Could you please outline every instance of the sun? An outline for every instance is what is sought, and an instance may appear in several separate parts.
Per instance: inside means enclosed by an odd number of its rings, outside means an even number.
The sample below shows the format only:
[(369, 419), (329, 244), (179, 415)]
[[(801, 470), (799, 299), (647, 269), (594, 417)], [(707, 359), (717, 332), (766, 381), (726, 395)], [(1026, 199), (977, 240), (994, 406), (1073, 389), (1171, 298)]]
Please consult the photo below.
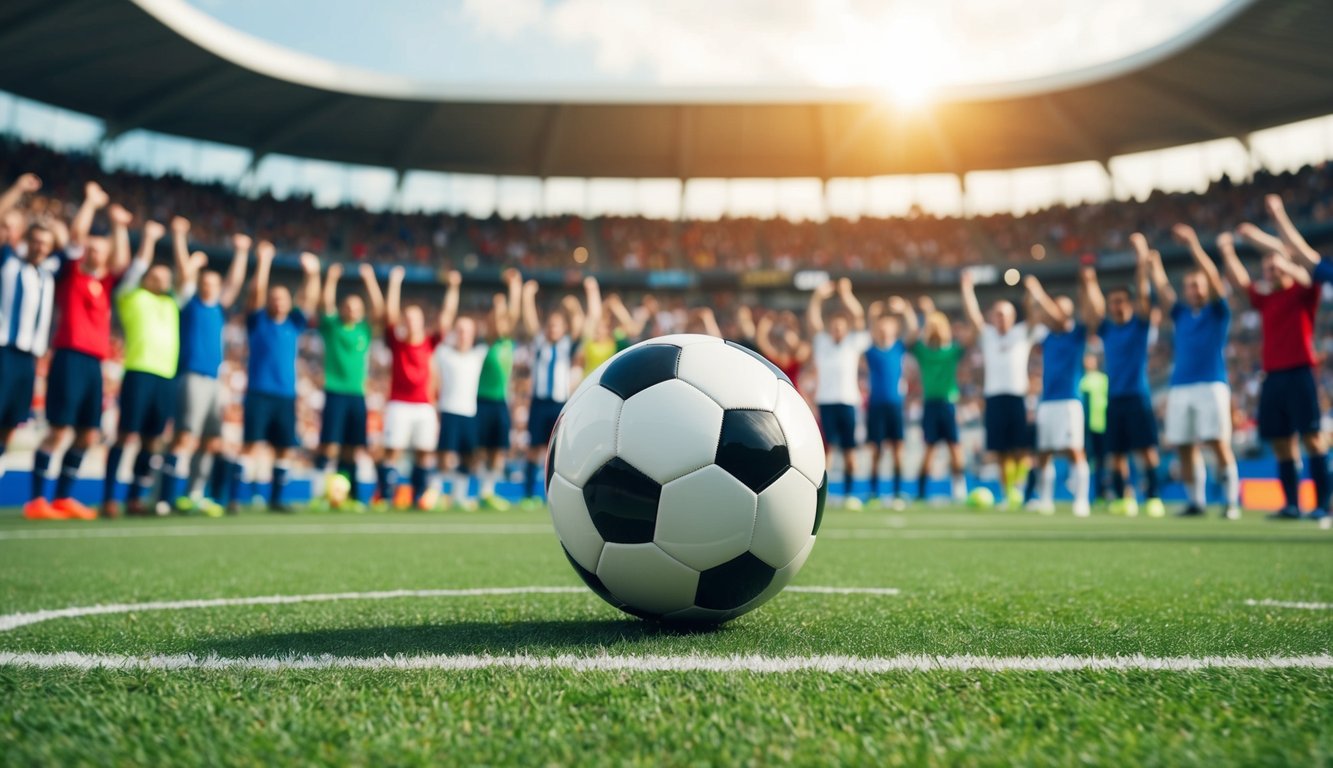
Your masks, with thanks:
[(951, 47), (934, 20), (919, 16), (898, 16), (887, 22), (880, 51), (873, 62), (867, 62), (867, 79), (880, 83), (885, 96), (897, 106), (910, 109), (920, 108), (932, 101), (951, 59)]

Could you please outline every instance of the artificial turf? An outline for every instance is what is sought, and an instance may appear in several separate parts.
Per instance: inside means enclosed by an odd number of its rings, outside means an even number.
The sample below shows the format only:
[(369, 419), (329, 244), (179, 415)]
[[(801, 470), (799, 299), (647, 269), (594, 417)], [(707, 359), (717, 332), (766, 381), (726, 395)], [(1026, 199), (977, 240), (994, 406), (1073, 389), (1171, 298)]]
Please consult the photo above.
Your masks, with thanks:
[[(1333, 670), (1319, 669), (1165, 671), (800, 673), (477, 670), (84, 671), (0, 666), (0, 764), (247, 764), (281, 762), (512, 764), (934, 763), (939, 764), (1327, 764), (1333, 760)], [(871, 656), (896, 655), (1238, 657), (1325, 655), (1333, 652), (1333, 610), (1246, 604), (1248, 599), (1333, 603), (1333, 534), (1306, 523), (1054, 517), (930, 508), (900, 513), (830, 512), (814, 552), (794, 584), (898, 588), (898, 596), (791, 593), (716, 631), (671, 631), (621, 615), (588, 592), (364, 600), (123, 613), (54, 619), (0, 633), (0, 651), (281, 658), (301, 655), (366, 657), (477, 654)], [(39, 523), (0, 517), (0, 614), (109, 603), (408, 589), (579, 585), (541, 513), (314, 516)]]

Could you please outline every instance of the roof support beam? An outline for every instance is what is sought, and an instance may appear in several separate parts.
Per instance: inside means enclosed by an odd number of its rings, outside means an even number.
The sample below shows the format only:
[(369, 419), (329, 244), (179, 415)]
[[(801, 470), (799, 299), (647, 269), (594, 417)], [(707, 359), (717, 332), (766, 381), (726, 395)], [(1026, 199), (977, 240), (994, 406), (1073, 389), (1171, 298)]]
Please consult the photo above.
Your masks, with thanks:
[(448, 108), (447, 103), (426, 104), (420, 108), (416, 119), (409, 122), (409, 128), (401, 135), (389, 160), (390, 167), (400, 170), (413, 166), (412, 160), (435, 125)]
[(232, 66), (219, 66), (208, 72), (195, 72), (172, 82), (141, 101), (124, 114), (107, 118), (103, 141), (109, 142), (126, 133), (144, 126), (163, 116), (187, 107), (192, 103), (245, 74)]
[(562, 103), (548, 106), (534, 143), (534, 164), (537, 170), (537, 175), (542, 178), (549, 178), (556, 146), (560, 137), (560, 130), (568, 107)]
[(1241, 125), (1214, 105), (1176, 88), (1151, 78), (1144, 73), (1136, 78), (1127, 80), (1130, 84), (1147, 92), (1156, 99), (1170, 104), (1172, 109), (1206, 130), (1219, 136), (1233, 136), (1246, 132)]
[(682, 180), (682, 212), (684, 208), (684, 182), (692, 177), (694, 115), (691, 107), (687, 105), (677, 107), (676, 131), (675, 166), (676, 176)]
[(826, 182), (831, 177), (834, 167), (832, 162), (833, 158), (832, 137), (834, 130), (834, 123), (831, 108), (828, 104), (817, 104), (812, 106), (812, 120), (815, 133), (817, 138), (816, 145), (820, 154), (819, 165), (821, 170), (820, 177)]
[(254, 155), (259, 158), (281, 149), (287, 142), (299, 137), (314, 126), (329, 119), (344, 108), (348, 102), (347, 96), (335, 95), (327, 98), (309, 110), (278, 122), (267, 132), (257, 137), (252, 143)]

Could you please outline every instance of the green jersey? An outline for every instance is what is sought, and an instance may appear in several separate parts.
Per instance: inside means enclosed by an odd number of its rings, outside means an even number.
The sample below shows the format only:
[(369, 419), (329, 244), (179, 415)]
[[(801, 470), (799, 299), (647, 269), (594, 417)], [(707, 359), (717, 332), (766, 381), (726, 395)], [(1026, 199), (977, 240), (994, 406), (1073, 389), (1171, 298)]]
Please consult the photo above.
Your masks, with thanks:
[(501, 401), (507, 400), (510, 378), (513, 366), (514, 341), (509, 338), (499, 338), (490, 343), (483, 361), (478, 388), (478, 397), (483, 399)]
[(364, 395), (368, 363), (368, 354), (372, 338), (372, 329), (370, 323), (364, 319), (350, 325), (343, 323), (336, 314), (325, 314), (320, 317), (319, 332), (324, 344), (324, 388), (326, 392), (345, 395)]
[(911, 351), (919, 364), (924, 400), (942, 400), (955, 403), (960, 395), (957, 380), (957, 367), (964, 353), (963, 347), (955, 343), (942, 347), (931, 347), (919, 340), (913, 346)]
[(146, 373), (165, 378), (174, 378), (177, 372), (180, 344), (180, 311), (176, 297), (170, 294), (156, 294), (141, 287), (137, 287), (116, 296), (116, 305), (124, 332), (124, 370)]
[(1106, 430), (1109, 379), (1106, 373), (1099, 371), (1084, 372), (1080, 387), (1080, 391), (1085, 402), (1087, 424), (1090, 431), (1097, 434), (1103, 434)]

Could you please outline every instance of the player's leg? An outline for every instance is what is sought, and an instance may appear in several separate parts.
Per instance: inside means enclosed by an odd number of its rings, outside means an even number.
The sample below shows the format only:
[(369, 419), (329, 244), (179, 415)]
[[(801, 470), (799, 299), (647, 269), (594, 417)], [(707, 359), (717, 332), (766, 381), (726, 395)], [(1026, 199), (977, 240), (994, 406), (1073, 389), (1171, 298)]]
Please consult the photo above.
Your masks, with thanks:
[(855, 407), (850, 405), (841, 405), (837, 407), (838, 433), (838, 446), (841, 450), (844, 472), (844, 503), (847, 509), (858, 510), (862, 508), (862, 500), (854, 493), (854, 486), (856, 470), (856, 414)]
[(368, 445), (367, 423), (368, 415), (364, 396), (357, 396), (351, 403), (350, 411), (341, 436), (341, 445), (338, 457), (337, 472), (346, 477), (349, 483), (349, 491), (348, 500), (354, 510), (361, 510), (361, 494), (358, 469), (360, 456), (365, 453)]
[(951, 474), (951, 499), (956, 503), (961, 503), (967, 499), (967, 488), (964, 457), (961, 443), (957, 439), (955, 434), (955, 439), (948, 443)]
[(868, 476), (870, 505), (876, 506), (880, 505), (881, 489), (880, 483), (884, 444), (887, 439), (887, 405), (872, 403), (866, 409), (866, 444), (869, 449), (870, 461)]
[[(1224, 499), (1224, 516), (1228, 519), (1239, 519), (1241, 512), (1240, 508), (1239, 477), (1237, 463), (1231, 447), (1232, 431), (1230, 386), (1224, 382), (1215, 382), (1207, 387), (1204, 393), (1204, 406), (1199, 423), (1199, 438), (1215, 457), (1218, 476), (1221, 480)], [(1198, 464), (1203, 465), (1202, 452)]]
[(1049, 451), (1042, 450), (1037, 453), (1034, 470), (1038, 478), (1038, 486), (1036, 497), (1035, 511), (1045, 514), (1052, 514), (1054, 510), (1055, 469), (1053, 459), (1053, 454)]
[(1321, 519), (1329, 515), (1330, 495), (1330, 481), (1328, 464), (1327, 445), (1322, 431), (1321, 416), (1316, 385), (1312, 368), (1303, 368), (1295, 372), (1293, 390), (1296, 396), (1292, 404), (1296, 412), (1296, 424), (1305, 452), (1308, 473), (1314, 487), (1314, 507), (1310, 514), (1313, 519)]
[[(1090, 471), (1085, 448), (1080, 439), (1075, 447), (1070, 447), (1069, 456), (1073, 498), (1072, 509), (1073, 514), (1078, 517), (1087, 517), (1091, 514), (1090, 495)], [(1078, 434), (1081, 439), (1082, 435), (1081, 429)], [(1079, 406), (1081, 413), (1081, 402)]]
[(921, 425), (923, 437), (923, 453), (917, 476), (917, 501), (926, 501), (928, 497), (928, 485), (932, 468), (935, 449), (936, 445), (944, 440), (941, 428), (940, 404), (933, 401), (924, 401), (922, 410)]
[[(74, 437), (78, 414), (83, 398), (83, 391), (87, 383), (79, 376), (83, 372), (77, 361), (77, 353), (62, 349), (55, 349), (47, 373), (47, 386), (45, 408), (46, 419), (50, 428), (34, 452), (29, 497), (35, 508), (48, 507), (47, 479), (54, 455), (65, 445), (70, 445)], [(56, 513), (52, 516), (62, 516)]]
[(405, 404), (392, 400), (385, 407), (383, 417), (383, 443), (377, 463), (377, 493), (380, 503), (392, 505), (400, 482), (399, 467), (402, 455), (408, 446), (411, 433), (410, 417), (404, 412)]
[(1160, 495), (1160, 455), (1155, 444), (1142, 448), (1137, 455), (1140, 460), (1144, 479), (1145, 512), (1149, 517), (1165, 517), (1165, 510)]
[(1223, 516), (1228, 519), (1239, 519), (1241, 515), (1240, 500), (1240, 485), (1237, 462), (1229, 439), (1207, 441), (1206, 446), (1214, 455), (1219, 474), (1222, 478), (1223, 491), (1225, 507)]
[(928, 487), (933, 464), (936, 442), (925, 442), (917, 479), (917, 501), (928, 501)]
[(428, 494), (430, 479), (435, 470), (437, 446), (439, 441), (440, 423), (434, 407), (427, 404), (418, 404), (413, 407), (413, 427), (412, 446), (414, 454), (414, 461), (411, 476), (411, 504), (424, 511), (433, 508), (435, 500)]
[(1278, 371), (1266, 374), (1261, 386), (1258, 418), (1259, 436), (1271, 444), (1278, 466), (1278, 479), (1283, 492), (1284, 502), (1283, 508), (1269, 515), (1269, 519), (1300, 519), (1299, 496), (1299, 422), (1292, 408), (1292, 402), (1297, 393), (1292, 385), (1291, 371)]
[(313, 471), (311, 477), (312, 499), (323, 499), (330, 468), (335, 465), (341, 453), (342, 437), (347, 427), (347, 421), (353, 416), (347, 411), (352, 407), (350, 401), (355, 398), (346, 398), (335, 393), (326, 392), (320, 419), (320, 431), (319, 444), (313, 456)]
[(523, 496), (525, 506), (533, 507), (540, 503), (536, 493), (538, 478), (545, 459), (547, 449), (559, 412), (560, 404), (548, 400), (534, 399), (529, 411), (529, 445), (523, 480)]
[(489, 508), (499, 510), (508, 509), (508, 503), (496, 494), (496, 484), (503, 473), (505, 456), (509, 448), (511, 425), (508, 402), (479, 398), (477, 414), (478, 443), (482, 454), (478, 466), (480, 503)]

